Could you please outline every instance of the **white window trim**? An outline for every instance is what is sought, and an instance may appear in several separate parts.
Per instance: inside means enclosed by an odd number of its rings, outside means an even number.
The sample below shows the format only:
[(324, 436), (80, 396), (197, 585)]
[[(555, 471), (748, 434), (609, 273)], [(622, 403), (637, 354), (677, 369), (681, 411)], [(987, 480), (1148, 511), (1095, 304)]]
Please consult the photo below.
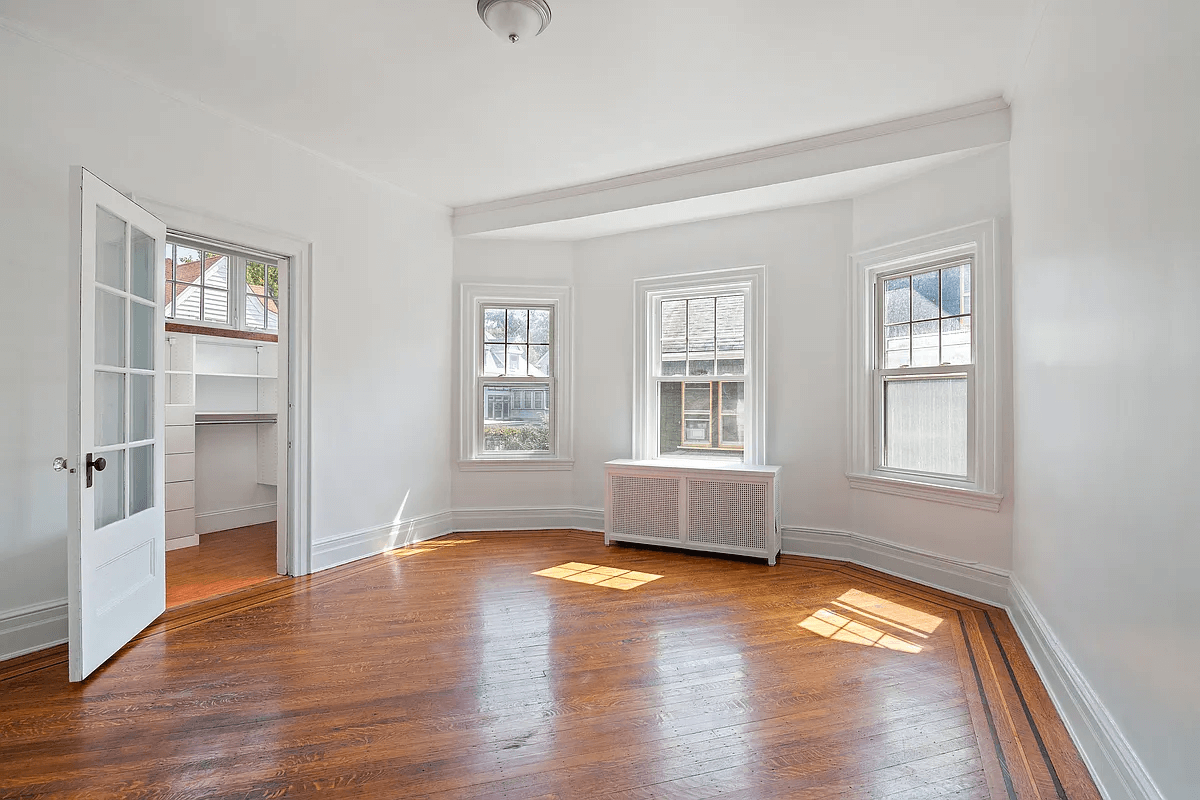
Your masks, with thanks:
[[(460, 382), (459, 469), (465, 471), (548, 471), (573, 469), (573, 427), (572, 423), (573, 385), (571, 366), (573, 351), (572, 324), (572, 295), (570, 287), (479, 284), (462, 284), (458, 331), (460, 342)], [(552, 371), (551, 448), (550, 453), (489, 453), (484, 451), (482, 438), (483, 384), (494, 380), (483, 375), (482, 314), (484, 305), (518, 307), (523, 305), (553, 308), (551, 346)], [(530, 382), (544, 382), (548, 379), (530, 378)]]
[(635, 280), (636, 323), (632, 453), (635, 460), (653, 460), (665, 467), (683, 467), (682, 459), (671, 458), (663, 459), (657, 457), (658, 427), (658, 396), (653, 389), (658, 381), (652, 373), (657, 347), (654, 304), (665, 300), (743, 291), (746, 297), (745, 401), (747, 410), (743, 456), (745, 465), (759, 466), (767, 464), (766, 409), (767, 319), (766, 288), (766, 266), (753, 266)]
[[(1000, 342), (1002, 299), (999, 295), (995, 261), (996, 220), (988, 220), (850, 256), (850, 352), (849, 482), (852, 488), (917, 498), (997, 512), (1004, 497), (1002, 486)], [(969, 469), (972, 479), (964, 480), (920, 475), (881, 468), (878, 436), (879, 398), (873, 369), (877, 339), (876, 282), (879, 276), (968, 256), (973, 262), (971, 280), (973, 321), (972, 334), (975, 354), (974, 383), (971, 397), (973, 444)]]
[[(247, 327), (245, 306), (247, 293), (246, 276), (247, 263), (252, 261), (279, 268), (284, 266), (277, 255), (250, 249), (244, 246), (232, 245), (221, 241), (184, 232), (168, 229), (167, 243), (199, 250), (203, 260), (205, 252), (229, 258), (227, 294), (227, 322), (223, 323), (200, 319), (181, 318), (176, 316), (166, 318), (166, 322), (214, 329), (218, 331), (233, 331), (247, 333), (278, 335), (278, 315), (276, 329)], [(264, 321), (269, 312), (264, 308)], [(276, 303), (280, 303), (280, 298), (275, 296)], [(188, 288), (199, 288), (198, 284)], [(164, 310), (167, 303), (164, 297)]]

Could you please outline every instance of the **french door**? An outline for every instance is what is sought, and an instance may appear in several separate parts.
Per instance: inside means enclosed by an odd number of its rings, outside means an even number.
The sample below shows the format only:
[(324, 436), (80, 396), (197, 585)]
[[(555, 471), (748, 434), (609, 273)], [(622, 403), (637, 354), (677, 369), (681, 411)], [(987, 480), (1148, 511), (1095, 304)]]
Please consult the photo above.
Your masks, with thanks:
[(72, 169), (71, 279), (69, 324), (74, 324), (69, 370), (67, 438), (70, 458), (57, 465), (72, 472), (68, 495), (69, 669), (71, 681), (83, 680), (165, 610), (165, 519), (163, 387), (162, 302), (166, 225), (82, 167)]

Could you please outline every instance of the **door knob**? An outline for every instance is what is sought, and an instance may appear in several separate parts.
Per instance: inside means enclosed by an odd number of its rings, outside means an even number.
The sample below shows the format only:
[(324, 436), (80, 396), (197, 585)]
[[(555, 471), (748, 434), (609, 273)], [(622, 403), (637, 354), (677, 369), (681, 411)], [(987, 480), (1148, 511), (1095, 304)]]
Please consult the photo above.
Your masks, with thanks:
[(93, 485), (93, 470), (99, 472), (104, 471), (107, 465), (104, 457), (93, 459), (92, 453), (88, 453), (86, 460), (86, 487), (90, 489)]
[(74, 473), (75, 469), (68, 469), (68, 460), (64, 457), (56, 457), (53, 462), (53, 468), (56, 472), (69, 471), (70, 473)]

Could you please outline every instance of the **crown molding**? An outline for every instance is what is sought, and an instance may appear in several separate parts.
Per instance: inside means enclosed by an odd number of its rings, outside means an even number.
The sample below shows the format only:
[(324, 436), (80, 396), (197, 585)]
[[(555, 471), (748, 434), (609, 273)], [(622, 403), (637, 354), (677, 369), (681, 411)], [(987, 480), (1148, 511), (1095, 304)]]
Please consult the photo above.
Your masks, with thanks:
[(1010, 134), (1009, 106), (1001, 97), (935, 112), (778, 145), (522, 196), (455, 208), (453, 212), (454, 235), (464, 236), (586, 216), (764, 186), (1007, 142)]

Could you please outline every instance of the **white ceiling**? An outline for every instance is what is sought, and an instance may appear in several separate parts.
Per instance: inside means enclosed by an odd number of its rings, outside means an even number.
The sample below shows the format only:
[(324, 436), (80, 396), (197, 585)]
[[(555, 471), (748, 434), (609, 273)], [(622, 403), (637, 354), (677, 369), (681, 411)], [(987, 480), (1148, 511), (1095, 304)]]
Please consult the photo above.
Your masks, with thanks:
[(250, 122), (436, 202), (455, 207), (562, 187), (877, 123), (1002, 95), (1016, 59), (1033, 0), (553, 0), (554, 22), (540, 38), (513, 48), (502, 43), (480, 23), (472, 0), (109, 0), (0, 0), (0, 16), (83, 55)]

